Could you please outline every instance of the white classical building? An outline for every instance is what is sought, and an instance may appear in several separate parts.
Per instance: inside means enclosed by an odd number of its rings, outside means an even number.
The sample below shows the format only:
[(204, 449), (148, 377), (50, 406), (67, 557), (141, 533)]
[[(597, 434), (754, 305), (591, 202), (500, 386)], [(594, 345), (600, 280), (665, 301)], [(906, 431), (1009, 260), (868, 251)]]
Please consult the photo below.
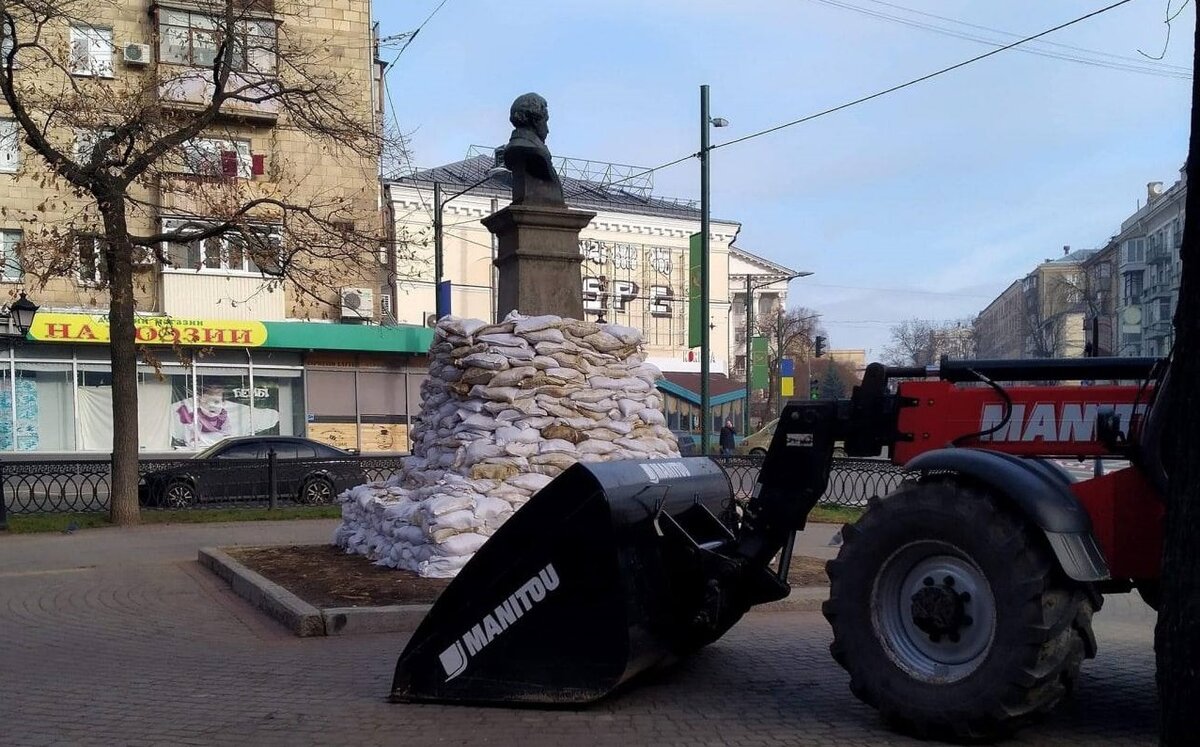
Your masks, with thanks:
[[(597, 213), (580, 235), (585, 313), (642, 330), (651, 361), (667, 372), (699, 372), (699, 351), (687, 348), (688, 237), (699, 231), (700, 213), (695, 203), (654, 197), (644, 168), (569, 159), (556, 159), (568, 206)], [(496, 164), (491, 149), (473, 148), (465, 160), (418, 172), (385, 184), (396, 235), (394, 269), (389, 311), (396, 323), (428, 324), (434, 310), (433, 184), (440, 183), (443, 200), (443, 279), (452, 282), (451, 314), (494, 320), (496, 304), (495, 240), (479, 220), (506, 206), (512, 193), (509, 173), (488, 174)], [(795, 272), (732, 246), (741, 224), (727, 220), (710, 221), (711, 270), (710, 317), (713, 374), (731, 374), (731, 365), (741, 363), (744, 321), (745, 274), (764, 276), (751, 285), (770, 283), (754, 291), (761, 314), (786, 301), (786, 277)]]

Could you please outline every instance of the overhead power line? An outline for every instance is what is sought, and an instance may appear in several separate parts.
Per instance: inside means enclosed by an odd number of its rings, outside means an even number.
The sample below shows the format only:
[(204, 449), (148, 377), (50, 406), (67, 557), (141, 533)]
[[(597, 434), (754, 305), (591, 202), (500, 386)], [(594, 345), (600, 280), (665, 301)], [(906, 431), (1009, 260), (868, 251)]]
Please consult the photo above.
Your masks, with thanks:
[[(1013, 42), (914, 79), (824, 110), (732, 140), (712, 146), (713, 150), (733, 145), (816, 119), (893, 93), (972, 64), (1048, 35), (1099, 15), (1131, 2), (1133, 0), (1119, 0), (1111, 4), (1033, 35), (1024, 37)], [(630, 179), (640, 178), (697, 157), (700, 153), (693, 153), (637, 173), (623, 179), (612, 182), (609, 186), (615, 186)]]
[(1045, 30), (981, 54), (908, 81), (831, 108), (722, 143), (712, 146), (714, 150), (743, 142), (828, 115), (913, 86), (988, 58), (1102, 14), (1129, 3), (1133, 0), (1119, 0), (1111, 4)]
[(421, 23), (415, 31), (411, 32), (404, 41), (404, 43), (391, 62), (384, 68), (384, 75), (395, 65), (406, 50), (416, 38), (420, 32), (449, 0), (442, 0)]
[[(1037, 46), (1018, 47), (1019, 52), (1096, 67), (1176, 79), (1191, 79), (1191, 70), (1187, 67), (1161, 62), (1146, 58), (1138, 59), (1080, 47), (1041, 40)], [(812, 0), (822, 4), (855, 12), (866, 16), (948, 36), (998, 47), (1003, 46), (1003, 42), (980, 34), (860, 6), (844, 0)], [(963, 21), (910, 8), (881, 0), (867, 0), (878, 5), (971, 29), (1011, 38), (1020, 38), (1019, 34)]]

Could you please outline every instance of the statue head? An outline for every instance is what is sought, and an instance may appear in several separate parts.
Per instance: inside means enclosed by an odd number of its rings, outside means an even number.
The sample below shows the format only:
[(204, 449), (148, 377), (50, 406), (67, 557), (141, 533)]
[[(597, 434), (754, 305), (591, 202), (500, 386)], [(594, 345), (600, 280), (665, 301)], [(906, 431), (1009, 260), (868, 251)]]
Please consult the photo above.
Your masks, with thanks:
[(512, 105), (510, 112), (510, 122), (514, 127), (532, 129), (544, 142), (549, 132), (548, 123), (549, 114), (547, 101), (537, 93), (526, 93), (516, 98)]

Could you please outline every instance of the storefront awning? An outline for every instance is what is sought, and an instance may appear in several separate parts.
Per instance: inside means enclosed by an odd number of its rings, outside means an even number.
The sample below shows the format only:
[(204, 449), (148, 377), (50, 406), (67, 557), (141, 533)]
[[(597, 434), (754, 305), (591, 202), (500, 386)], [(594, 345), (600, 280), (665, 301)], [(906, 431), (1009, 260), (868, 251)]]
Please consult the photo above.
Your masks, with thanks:
[[(699, 374), (668, 372), (657, 383), (657, 389), (698, 405), (701, 399), (699, 391), (701, 379)], [(744, 385), (734, 381), (722, 374), (711, 374), (709, 378), (710, 390), (710, 405), (714, 406), (745, 399)]]
[[(180, 319), (157, 316), (139, 316), (135, 319), (137, 343), (149, 345), (173, 345), (208, 347), (343, 351), (414, 354), (427, 352), (434, 336), (433, 329), (412, 325), (386, 326), (295, 321), (283, 322), (266, 322), (231, 320)], [(93, 344), (106, 344), (111, 340), (107, 315), (41, 311), (36, 316), (27, 336), (30, 341)]]

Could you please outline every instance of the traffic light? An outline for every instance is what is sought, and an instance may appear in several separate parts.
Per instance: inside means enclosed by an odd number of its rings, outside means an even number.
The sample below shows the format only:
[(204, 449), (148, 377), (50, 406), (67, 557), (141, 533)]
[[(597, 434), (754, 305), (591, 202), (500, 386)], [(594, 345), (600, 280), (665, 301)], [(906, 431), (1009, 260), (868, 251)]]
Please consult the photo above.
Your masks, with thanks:
[(815, 337), (814, 344), (814, 356), (818, 358), (822, 357), (825, 351), (826, 337), (819, 335)]
[(820, 380), (817, 378), (812, 378), (810, 381), (810, 399), (814, 400), (819, 399)]

